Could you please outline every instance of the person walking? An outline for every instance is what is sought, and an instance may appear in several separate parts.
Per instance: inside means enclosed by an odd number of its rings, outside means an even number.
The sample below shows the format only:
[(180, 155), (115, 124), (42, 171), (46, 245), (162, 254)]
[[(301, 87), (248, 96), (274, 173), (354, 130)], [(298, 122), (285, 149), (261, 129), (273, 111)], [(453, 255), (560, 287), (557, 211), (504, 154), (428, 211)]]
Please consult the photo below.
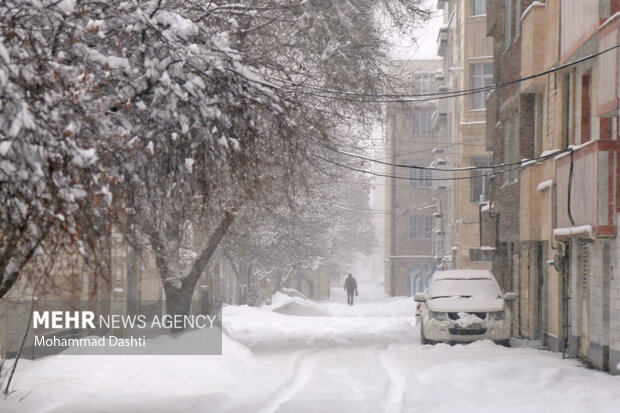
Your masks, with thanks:
[(347, 302), (349, 306), (352, 306), (354, 301), (354, 295), (358, 295), (357, 284), (351, 273), (349, 273), (347, 278), (345, 279), (344, 290), (346, 290), (347, 294)]

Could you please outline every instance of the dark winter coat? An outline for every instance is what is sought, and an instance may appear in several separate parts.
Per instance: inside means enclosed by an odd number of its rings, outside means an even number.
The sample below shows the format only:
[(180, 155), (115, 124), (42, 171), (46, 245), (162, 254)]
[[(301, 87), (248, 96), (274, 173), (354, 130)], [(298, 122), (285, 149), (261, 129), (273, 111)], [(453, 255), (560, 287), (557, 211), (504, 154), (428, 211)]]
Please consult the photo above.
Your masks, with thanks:
[(354, 291), (357, 290), (357, 284), (355, 278), (353, 278), (352, 276), (346, 278), (344, 287), (347, 291), (349, 294), (353, 294)]

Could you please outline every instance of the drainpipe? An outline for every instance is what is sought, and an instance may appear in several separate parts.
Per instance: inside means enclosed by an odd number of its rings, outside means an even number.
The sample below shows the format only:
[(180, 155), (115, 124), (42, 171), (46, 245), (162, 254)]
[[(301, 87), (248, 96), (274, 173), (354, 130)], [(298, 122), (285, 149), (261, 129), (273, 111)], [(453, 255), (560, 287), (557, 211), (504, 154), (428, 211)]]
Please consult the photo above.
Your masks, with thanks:
[(557, 251), (556, 256), (561, 257), (559, 268), (556, 263), (554, 267), (558, 273), (561, 284), (561, 318), (562, 322), (561, 331), (561, 336), (557, 338), (561, 340), (562, 352), (563, 358), (567, 357), (567, 353), (568, 348), (570, 331), (569, 304), (570, 299), (569, 268), (569, 263), (568, 246), (562, 241), (557, 242), (553, 233), (554, 228), (557, 226), (557, 216), (555, 213), (554, 205), (556, 204), (556, 190), (555, 192), (553, 182), (548, 188), (550, 192), (549, 212), (551, 220), (550, 248)]

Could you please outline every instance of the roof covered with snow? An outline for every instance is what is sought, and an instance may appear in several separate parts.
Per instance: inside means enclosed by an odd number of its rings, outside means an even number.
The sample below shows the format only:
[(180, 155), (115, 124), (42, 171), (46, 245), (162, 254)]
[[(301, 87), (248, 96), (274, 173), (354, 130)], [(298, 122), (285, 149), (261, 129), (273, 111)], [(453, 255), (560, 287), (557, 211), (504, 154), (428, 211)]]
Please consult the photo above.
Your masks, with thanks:
[(494, 275), (490, 271), (486, 270), (464, 269), (466, 270), (454, 270), (438, 271), (434, 273), (433, 278), (434, 280), (441, 279), (488, 279), (495, 280)]

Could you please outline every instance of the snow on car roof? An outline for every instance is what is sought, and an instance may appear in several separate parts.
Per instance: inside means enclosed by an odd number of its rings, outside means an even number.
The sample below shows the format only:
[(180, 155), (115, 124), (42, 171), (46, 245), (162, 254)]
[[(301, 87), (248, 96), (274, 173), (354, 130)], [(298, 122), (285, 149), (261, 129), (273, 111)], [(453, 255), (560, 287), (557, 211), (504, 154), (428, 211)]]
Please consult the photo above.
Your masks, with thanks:
[(433, 279), (437, 280), (440, 279), (453, 279), (457, 280), (464, 279), (486, 279), (495, 280), (494, 275), (490, 271), (486, 270), (479, 270), (468, 269), (464, 270), (458, 270), (436, 271), (433, 276)]

